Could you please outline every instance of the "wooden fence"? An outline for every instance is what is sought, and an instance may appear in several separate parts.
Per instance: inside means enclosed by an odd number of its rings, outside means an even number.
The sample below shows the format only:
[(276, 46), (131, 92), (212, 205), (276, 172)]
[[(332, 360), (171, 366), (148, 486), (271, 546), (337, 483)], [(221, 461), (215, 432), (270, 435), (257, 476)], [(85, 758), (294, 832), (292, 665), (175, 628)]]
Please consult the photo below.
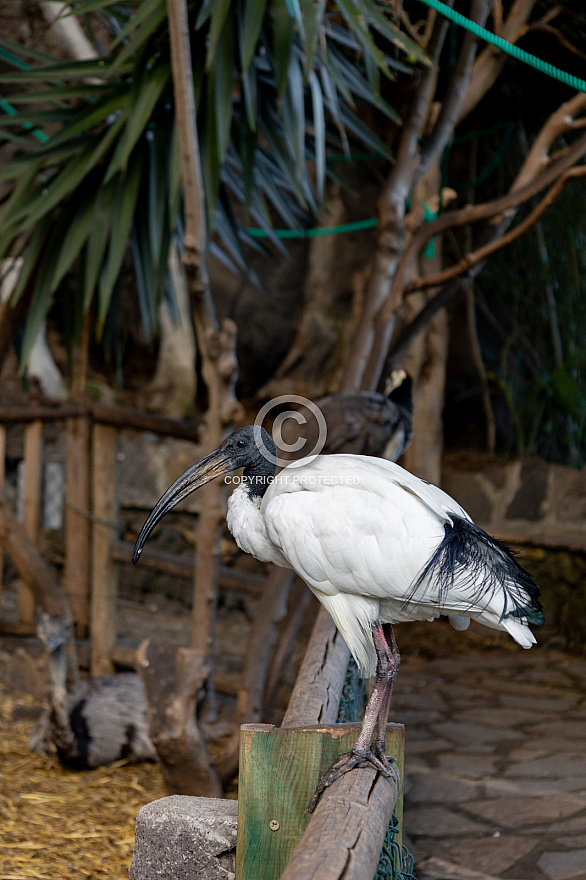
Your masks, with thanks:
[[(93, 675), (113, 672), (115, 662), (132, 665), (133, 651), (116, 644), (116, 610), (118, 563), (130, 561), (133, 545), (120, 540), (118, 534), (119, 510), (117, 494), (117, 439), (120, 430), (131, 429), (196, 442), (200, 439), (200, 425), (101, 404), (88, 406), (34, 407), (0, 407), (0, 498), (5, 488), (7, 430), (12, 424), (25, 427), (22, 454), (24, 465), (24, 483), (22, 493), (22, 517), (26, 535), (34, 546), (39, 540), (42, 500), (42, 479), (44, 434), (56, 424), (65, 432), (64, 549), (63, 589), (69, 601), (77, 637), (83, 639), (91, 634), (90, 665)], [(0, 612), (0, 633), (29, 635), (35, 632), (35, 614), (33, 594), (23, 571), (18, 588), (17, 621), (3, 620)], [(195, 562), (148, 548), (142, 556), (142, 567), (192, 579)], [(220, 566), (220, 582), (223, 586), (241, 588), (253, 593), (259, 593), (265, 580), (261, 576)], [(4, 548), (0, 544), (0, 575), (2, 570)]]

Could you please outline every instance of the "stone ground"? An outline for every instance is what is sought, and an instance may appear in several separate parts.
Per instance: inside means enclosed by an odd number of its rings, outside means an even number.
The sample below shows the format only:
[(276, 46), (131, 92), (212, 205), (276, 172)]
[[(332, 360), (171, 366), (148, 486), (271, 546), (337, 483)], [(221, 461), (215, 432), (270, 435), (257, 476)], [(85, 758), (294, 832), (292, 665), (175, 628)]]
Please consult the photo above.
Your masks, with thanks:
[(417, 880), (586, 880), (586, 660), (553, 650), (518, 651), (513, 648), (469, 653), (449, 659), (404, 658), (397, 680), (391, 719), (406, 724), (406, 842), (415, 857)]

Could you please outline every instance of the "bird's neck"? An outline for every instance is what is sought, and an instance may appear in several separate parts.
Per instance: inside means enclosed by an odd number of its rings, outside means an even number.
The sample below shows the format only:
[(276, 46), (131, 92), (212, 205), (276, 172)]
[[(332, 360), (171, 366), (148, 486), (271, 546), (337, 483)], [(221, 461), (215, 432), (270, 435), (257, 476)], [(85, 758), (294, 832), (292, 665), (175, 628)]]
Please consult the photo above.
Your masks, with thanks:
[(242, 480), (242, 486), (252, 501), (256, 502), (261, 500), (273, 480), (275, 472), (275, 465), (266, 459), (260, 454), (255, 461), (244, 469)]

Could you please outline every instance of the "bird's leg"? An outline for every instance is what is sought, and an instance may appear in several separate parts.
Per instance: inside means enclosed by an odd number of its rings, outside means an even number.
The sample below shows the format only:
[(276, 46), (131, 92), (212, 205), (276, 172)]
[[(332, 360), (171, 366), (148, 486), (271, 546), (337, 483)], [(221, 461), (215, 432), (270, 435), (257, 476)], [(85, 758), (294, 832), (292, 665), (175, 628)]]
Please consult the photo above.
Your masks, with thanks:
[[(366, 766), (370, 763), (384, 776), (391, 775), (390, 763), (384, 752), (385, 733), (393, 682), (396, 672), (395, 655), (387, 643), (382, 625), (378, 622), (372, 625), (372, 635), (377, 658), (377, 666), (374, 688), (367, 706), (359, 736), (351, 752), (342, 755), (330, 768), (320, 780), (306, 812), (313, 812), (323, 791), (337, 779), (353, 768)], [(369, 745), (374, 730), (379, 731), (379, 718), (383, 714), (383, 727), (382, 752), (379, 747), (376, 753)], [(394, 636), (391, 636), (395, 649)]]
[(385, 751), (386, 729), (395, 679), (400, 663), (400, 654), (391, 624), (384, 624), (382, 628), (389, 653), (389, 665), (388, 678), (380, 709), (376, 719), (372, 751), (383, 763), (388, 760)]

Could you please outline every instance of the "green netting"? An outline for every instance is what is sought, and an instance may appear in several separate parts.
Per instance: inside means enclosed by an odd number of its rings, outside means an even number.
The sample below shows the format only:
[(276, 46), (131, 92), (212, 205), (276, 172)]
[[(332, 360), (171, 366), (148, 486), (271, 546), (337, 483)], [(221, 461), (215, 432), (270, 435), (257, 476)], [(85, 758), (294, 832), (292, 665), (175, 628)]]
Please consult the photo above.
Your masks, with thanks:
[[(374, 880), (415, 880), (413, 872), (413, 858), (405, 846), (400, 846), (395, 839), (398, 828), (398, 821), (393, 814), (383, 845), (379, 862)], [(337, 717), (337, 723), (360, 721), (363, 716), (367, 701), (365, 681), (359, 676), (357, 666), (352, 656), (348, 665)]]

